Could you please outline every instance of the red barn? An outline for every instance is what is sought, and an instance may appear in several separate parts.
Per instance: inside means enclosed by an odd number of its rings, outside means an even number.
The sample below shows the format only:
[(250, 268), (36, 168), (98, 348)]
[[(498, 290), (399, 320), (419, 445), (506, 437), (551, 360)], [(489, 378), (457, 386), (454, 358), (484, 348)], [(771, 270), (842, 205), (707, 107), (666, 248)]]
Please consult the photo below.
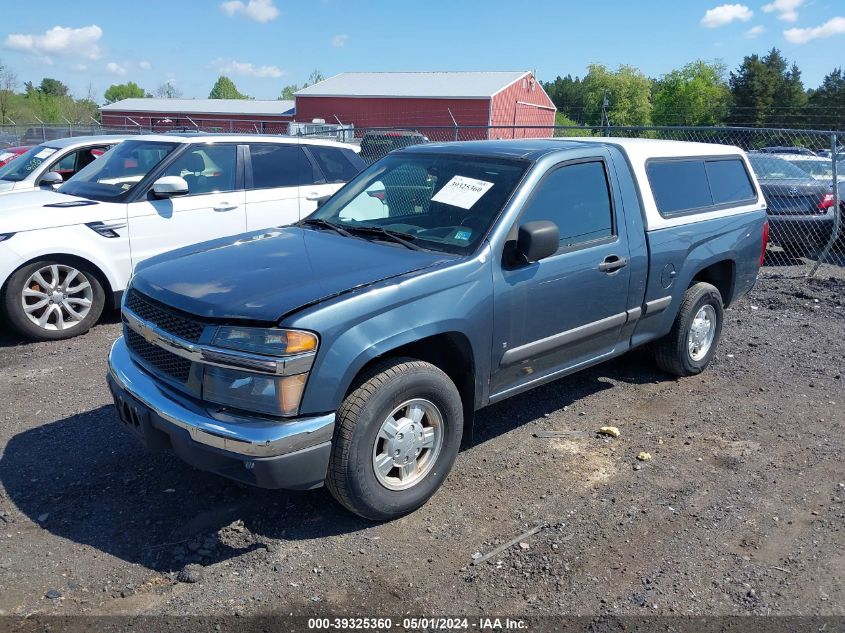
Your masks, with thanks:
[(140, 128), (146, 131), (160, 131), (177, 128), (199, 128), (205, 131), (264, 133), (287, 134), (288, 124), (294, 117), (294, 102), (281, 100), (225, 99), (176, 99), (132, 98), (123, 100), (101, 107), (102, 126), (107, 127)]
[[(455, 126), (461, 128), (459, 138), (514, 138), (551, 136), (556, 109), (554, 104), (530, 71), (510, 72), (352, 72), (342, 73), (296, 92), (296, 118), (300, 121), (323, 119), (328, 123), (354, 124), (356, 128), (397, 127), (420, 130), (433, 140), (455, 140)], [(514, 129), (521, 126), (543, 126), (536, 129)]]

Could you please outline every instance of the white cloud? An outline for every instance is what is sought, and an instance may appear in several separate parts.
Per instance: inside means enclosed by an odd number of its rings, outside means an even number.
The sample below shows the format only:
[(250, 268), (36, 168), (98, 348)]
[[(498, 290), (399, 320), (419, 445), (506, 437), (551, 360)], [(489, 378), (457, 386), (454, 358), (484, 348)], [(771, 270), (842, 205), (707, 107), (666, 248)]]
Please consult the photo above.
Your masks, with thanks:
[(276, 19), (280, 13), (278, 9), (274, 4), (273, 0), (250, 0), (246, 3), (240, 0), (228, 0), (220, 5), (222, 10), (229, 16), (234, 16), (238, 14), (242, 14), (248, 18), (261, 23), (269, 22)]
[(220, 73), (249, 76), (259, 78), (280, 78), (285, 74), (283, 70), (273, 65), (267, 65), (257, 66), (251, 63), (229, 60), (217, 59), (213, 65)]
[(56, 26), (46, 31), (43, 35), (29, 34), (9, 34), (4, 43), (5, 48), (30, 53), (44, 57), (51, 64), (50, 56), (55, 55), (60, 56), (79, 57), (92, 60), (98, 59), (101, 55), (98, 43), (103, 33), (102, 29), (96, 25), (77, 28)]
[(120, 76), (125, 76), (127, 73), (127, 69), (125, 65), (122, 65), (115, 62), (109, 62), (106, 66), (106, 71), (112, 74)]
[(87, 67), (88, 68), (86, 64), (80, 64), (82, 63), (78, 64), (74, 64), (70, 67), (72, 71), (77, 72), (83, 72), (87, 71)]
[(845, 35), (845, 17), (835, 17), (820, 26), (809, 28), (795, 28), (784, 31), (784, 36), (790, 43), (799, 44), (804, 44), (816, 39), (820, 39), (830, 37), (837, 35)]
[(338, 34), (333, 37), (331, 41), (331, 45), (336, 48), (344, 47), (348, 41), (350, 36), (347, 34)]
[(761, 25), (757, 25), (745, 31), (744, 36), (747, 39), (752, 39), (756, 38), (766, 32), (766, 28)]
[(700, 22), (701, 25), (707, 28), (716, 28), (721, 27), (736, 21), (748, 22), (753, 16), (753, 11), (746, 6), (741, 4), (726, 4), (707, 10)]
[(152, 66), (150, 62), (145, 60), (143, 60), (138, 63), (139, 68), (143, 70), (149, 70), (153, 67)]
[(789, 22), (793, 22), (797, 21), (798, 17), (797, 9), (804, 5), (807, 0), (773, 0), (772, 2), (763, 6), (762, 10), (766, 13), (776, 12), (778, 19)]

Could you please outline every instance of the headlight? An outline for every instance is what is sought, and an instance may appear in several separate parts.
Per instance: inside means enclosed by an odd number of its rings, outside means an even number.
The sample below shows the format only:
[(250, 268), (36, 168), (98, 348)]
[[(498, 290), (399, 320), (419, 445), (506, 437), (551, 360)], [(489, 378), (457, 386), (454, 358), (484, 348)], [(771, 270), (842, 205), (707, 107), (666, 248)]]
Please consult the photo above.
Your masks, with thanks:
[(277, 416), (291, 416), (297, 414), (307, 378), (307, 373), (288, 376), (270, 376), (232, 369), (210, 366), (205, 368), (203, 384), (203, 400), (239, 409)]
[(222, 326), (217, 331), (213, 340), (213, 345), (224, 348), (270, 356), (284, 356), (310, 352), (316, 350), (318, 342), (317, 336), (309, 332), (296, 330), (250, 328), (244, 327)]
[(0, 242), (3, 242), (11, 238), (15, 233), (0, 233)]
[[(275, 416), (290, 416), (297, 415), (313, 357), (318, 345), (317, 335), (305, 331), (274, 328), (257, 328), (230, 326), (222, 326), (217, 329), (212, 343), (219, 351), (215, 353), (211, 349), (205, 354), (210, 360), (231, 366), (223, 367), (212, 364), (205, 367), (202, 398), (206, 401), (243, 410)], [(234, 352), (227, 355), (224, 349), (249, 354), (254, 357), (235, 357)], [(232, 368), (232, 363), (243, 368)], [(265, 361), (254, 356), (266, 357)], [(299, 358), (290, 357), (305, 355)]]

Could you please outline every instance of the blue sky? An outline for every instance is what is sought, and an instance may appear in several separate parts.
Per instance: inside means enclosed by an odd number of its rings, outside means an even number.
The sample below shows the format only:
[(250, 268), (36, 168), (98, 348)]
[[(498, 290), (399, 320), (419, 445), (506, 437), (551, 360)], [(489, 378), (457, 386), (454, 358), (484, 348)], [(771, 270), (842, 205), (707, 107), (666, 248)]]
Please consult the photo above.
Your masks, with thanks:
[(693, 59), (719, 59), (734, 69), (745, 55), (778, 47), (801, 67), (806, 86), (815, 87), (836, 65), (845, 65), (845, 0), (730, 0), (726, 3), (697, 0), (585, 0), (521, 0), (309, 0), (144, 0), (140, 2), (90, 0), (26, 2), (2, 0), (0, 27), (0, 60), (17, 72), (22, 83), (50, 76), (66, 82), (77, 96), (85, 96), (90, 84), (98, 100), (110, 84), (133, 80), (149, 91), (170, 79), (188, 97), (206, 97), (218, 74), (228, 74), (243, 93), (258, 98), (276, 98), (285, 84), (302, 83), (315, 68), (327, 76), (350, 70), (535, 70), (540, 79), (549, 80), (560, 74), (584, 75), (588, 63), (631, 64), (656, 77)]

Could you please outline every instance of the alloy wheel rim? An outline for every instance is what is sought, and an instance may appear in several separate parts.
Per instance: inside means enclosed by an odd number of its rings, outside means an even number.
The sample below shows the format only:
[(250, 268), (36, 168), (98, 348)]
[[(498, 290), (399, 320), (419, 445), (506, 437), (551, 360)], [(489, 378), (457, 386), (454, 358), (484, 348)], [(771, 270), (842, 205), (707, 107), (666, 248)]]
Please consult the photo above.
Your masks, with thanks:
[(711, 348), (715, 337), (716, 327), (716, 312), (713, 306), (708, 304), (701, 307), (695, 316), (691, 324), (687, 337), (688, 351), (691, 359), (696, 362), (701, 360), (707, 355)]
[(426, 399), (416, 398), (402, 403), (387, 416), (380, 427), (374, 443), (372, 460), (375, 476), (381, 485), (391, 490), (405, 490), (419, 483), (432, 469), (442, 448), (444, 431), (444, 424), (442, 415), (434, 403)]
[(41, 268), (33, 272), (24, 284), (21, 296), (21, 306), (26, 317), (39, 328), (50, 331), (65, 331), (79, 325), (89, 314), (93, 304), (93, 289), (87, 276), (79, 270), (70, 266), (59, 264), (52, 264)]

